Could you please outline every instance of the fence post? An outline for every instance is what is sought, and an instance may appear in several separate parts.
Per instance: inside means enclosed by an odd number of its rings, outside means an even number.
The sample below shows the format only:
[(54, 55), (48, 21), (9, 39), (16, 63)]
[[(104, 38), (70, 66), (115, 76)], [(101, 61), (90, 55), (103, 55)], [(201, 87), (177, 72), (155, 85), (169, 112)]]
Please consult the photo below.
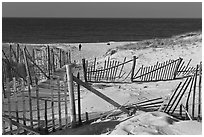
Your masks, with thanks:
[(198, 96), (199, 94), (198, 103), (198, 118), (201, 119), (201, 96), (202, 98), (201, 91), (202, 93), (201, 89), (201, 85), (202, 81), (201, 83), (202, 78), (201, 74), (202, 76), (202, 64), (200, 61), (199, 74), (199, 91)]
[(17, 122), (19, 122), (19, 118), (18, 109), (18, 99), (17, 92), (16, 79), (17, 78), (13, 77), (13, 81), (14, 95), (15, 104), (16, 118)]
[(54, 84), (52, 83), (53, 79), (53, 77), (50, 78), (50, 84), (49, 82), (51, 93), (51, 106), (52, 120), (52, 130), (54, 133), (55, 129), (55, 122), (54, 109)]
[(62, 119), (61, 114), (61, 102), (60, 89), (61, 91), (60, 84), (60, 80), (58, 77), (57, 82), (57, 87), (58, 93), (57, 91), (58, 95), (58, 106), (59, 120), (59, 129), (62, 129), (62, 121), (61, 117)]
[(67, 63), (71, 63), (71, 51), (69, 49), (69, 62)]
[(55, 56), (54, 51), (55, 50), (51, 49), (52, 59), (52, 73), (56, 72), (55, 71)]
[(19, 52), (20, 48), (19, 50), (19, 44), (17, 44), (16, 49), (17, 61), (17, 62), (21, 61), (19, 59), (20, 53)]
[(173, 79), (175, 79), (178, 72), (178, 70), (183, 59), (181, 58), (179, 58), (178, 64), (176, 66)]
[(39, 130), (41, 125), (40, 124), (40, 108), (39, 95), (39, 90), (38, 81), (37, 77), (35, 77), (36, 91), (37, 107), (37, 116), (38, 126)]
[(136, 56), (133, 56), (133, 63), (131, 76), (131, 82), (133, 82), (134, 73), (136, 62)]
[(71, 64), (70, 64), (66, 65), (67, 80), (69, 93), (70, 103), (70, 107), (71, 113), (70, 111), (71, 115), (70, 118), (71, 122), (71, 126), (73, 129), (76, 125), (76, 118), (75, 103), (74, 91), (73, 82), (72, 69)]
[(30, 73), (29, 68), (28, 62), (26, 54), (26, 46), (23, 51), (24, 59), (26, 68), (26, 72), (29, 78), (29, 81), (26, 82), (30, 82), (31, 83), (28, 83), (32, 85), (32, 81)]
[(87, 69), (86, 71), (87, 67), (86, 69), (85, 59), (83, 57), (82, 62), (84, 74), (84, 79), (86, 83), (87, 81)]
[(28, 85), (27, 83), (28, 87), (28, 91), (29, 105), (29, 109), (30, 113), (29, 111), (30, 115), (30, 125), (33, 129), (33, 116), (32, 107), (32, 103), (31, 90), (30, 85), (31, 87), (29, 77), (27, 77), (27, 79)]
[(65, 105), (65, 118), (66, 124), (65, 124), (67, 128), (68, 126), (68, 109), (67, 104), (68, 100), (67, 102), (67, 97), (68, 87), (66, 86), (66, 82), (64, 79), (64, 91)]
[[(8, 102), (8, 111), (9, 115), (8, 113), (10, 119), (12, 119), (11, 106), (11, 97), (10, 99), (11, 93), (9, 81), (9, 78), (7, 78), (6, 81), (7, 94)], [(9, 127), (12, 134), (13, 127), (12, 129), (12, 123), (9, 123)]]
[(87, 122), (89, 121), (88, 112), (85, 112), (86, 123)]
[[(77, 84), (78, 100), (78, 117), (79, 125), (83, 124), (82, 123), (81, 116), (81, 108), (80, 95), (80, 84)], [(80, 75), (78, 71), (77, 78), (80, 79)]]
[(59, 65), (60, 69), (62, 67), (61, 58), (61, 49), (59, 49), (59, 63), (60, 67)]
[(47, 49), (47, 53), (48, 67), (48, 77), (50, 78), (51, 73), (51, 69), (50, 56), (50, 49), (48, 44)]

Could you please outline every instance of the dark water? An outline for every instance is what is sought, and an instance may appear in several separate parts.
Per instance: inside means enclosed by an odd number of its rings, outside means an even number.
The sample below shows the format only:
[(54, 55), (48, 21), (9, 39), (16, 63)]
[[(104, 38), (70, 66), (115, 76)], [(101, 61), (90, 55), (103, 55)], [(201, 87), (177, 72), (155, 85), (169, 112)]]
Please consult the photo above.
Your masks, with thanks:
[(184, 33), (201, 30), (202, 28), (202, 19), (111, 19), (83, 18), (79, 19), (71, 18), (2, 18), (2, 38), (3, 42), (34, 43), (61, 43), (84, 42), (96, 42), (119, 41), (134, 41), (147, 39), (171, 37), (171, 36)]

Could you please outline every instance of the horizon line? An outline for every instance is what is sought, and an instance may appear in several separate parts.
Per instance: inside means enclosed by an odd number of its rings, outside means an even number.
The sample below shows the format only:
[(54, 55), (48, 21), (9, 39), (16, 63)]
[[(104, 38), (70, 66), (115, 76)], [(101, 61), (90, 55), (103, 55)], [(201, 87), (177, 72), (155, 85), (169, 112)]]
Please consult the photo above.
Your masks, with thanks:
[(55, 19), (59, 18), (64, 19), (64, 18), (75, 19), (162, 19), (160, 18), (167, 19), (202, 19), (202, 17), (1, 17), (4, 18), (57, 18)]

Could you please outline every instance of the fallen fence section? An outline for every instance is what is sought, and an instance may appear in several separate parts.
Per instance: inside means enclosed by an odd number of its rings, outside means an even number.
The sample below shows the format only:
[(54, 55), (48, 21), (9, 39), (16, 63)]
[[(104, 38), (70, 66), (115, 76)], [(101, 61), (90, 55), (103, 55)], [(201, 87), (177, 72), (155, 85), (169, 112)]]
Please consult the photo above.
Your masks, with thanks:
[(185, 81), (179, 84), (175, 91), (172, 94), (170, 98), (168, 103), (163, 111), (169, 114), (180, 118), (181, 119), (191, 119), (202, 120), (202, 115), (201, 111), (202, 107), (201, 108), (202, 103), (201, 96), (202, 70), (202, 63), (199, 64), (201, 65), (197, 65), (196, 70), (193, 76), (188, 77), (184, 79)]
[(137, 103), (131, 104), (126, 106), (126, 108), (129, 108), (134, 107), (134, 108), (148, 112), (149, 111), (158, 111), (158, 110), (164, 102), (163, 98), (161, 97), (157, 98), (155, 98), (147, 100), (142, 101)]
[[(96, 57), (93, 62), (88, 62), (88, 60), (82, 59), (82, 61), (84, 76), (85, 82), (111, 82), (122, 81), (122, 77), (124, 77), (125, 73), (124, 71), (123, 71), (126, 64), (132, 62), (133, 62), (133, 70), (134, 70), (136, 59), (135, 55), (132, 60), (126, 61), (126, 58), (124, 58), (123, 62), (120, 62), (116, 60), (110, 60), (110, 57), (102, 63), (102, 65), (98, 64), (100, 63), (96, 61)], [(131, 73), (127, 74), (125, 75), (131, 75), (129, 74)], [(130, 70), (131, 72), (133, 71), (131, 70)]]
[(119, 104), (110, 98), (106, 96), (97, 90), (90, 86), (86, 83), (82, 81), (75, 77), (73, 77), (73, 80), (87, 89), (98, 96), (114, 106), (124, 112), (128, 114), (129, 114), (129, 111), (124, 107)]

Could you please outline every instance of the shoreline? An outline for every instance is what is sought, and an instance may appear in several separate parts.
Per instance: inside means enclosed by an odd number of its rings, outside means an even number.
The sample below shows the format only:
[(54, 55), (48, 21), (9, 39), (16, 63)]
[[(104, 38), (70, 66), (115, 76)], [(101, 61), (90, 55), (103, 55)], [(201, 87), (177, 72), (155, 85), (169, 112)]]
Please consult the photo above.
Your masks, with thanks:
[(170, 37), (160, 37), (162, 38), (157, 37), (149, 39), (133, 40), (128, 41), (124, 40), (118, 41), (112, 41), (114, 40), (99, 42), (69, 42), (63, 43), (65, 42), (49, 43), (38, 43), (32, 42), (34, 43), (18, 42), (2, 42), (3, 45), (8, 44), (8, 45), (11, 44), (16, 44), (27, 45), (25, 44), (30, 45), (36, 46), (45, 45), (52, 45), (67, 44), (65, 45), (69, 44), (67, 45), (71, 44), (69, 45), (76, 44), (91, 44), (96, 43), (94, 44), (107, 43), (116, 43), (131, 42), (129, 43), (134, 42), (132, 43), (137, 42), (146, 41), (158, 39), (169, 39), (179, 37), (184, 35), (193, 34), (202, 34), (202, 30), (197, 30), (199, 31), (195, 31), (183, 33), (175, 35), (173, 35)]
[[(34, 47), (41, 47), (46, 46), (48, 45), (52, 47), (56, 47), (66, 51), (71, 51), (72, 59), (73, 61), (80, 62), (82, 58), (91, 59), (97, 58), (101, 58), (107, 55), (108, 52), (109, 54), (111, 50), (121, 51), (131, 51), (149, 49), (151, 48), (157, 50), (160, 48), (171, 48), (173, 42), (173, 46), (175, 45), (174, 41), (178, 41), (180, 39), (188, 38), (199, 35), (203, 36), (201, 31), (197, 31), (195, 32), (185, 33), (167, 38), (163, 38), (159, 39), (159, 38), (154, 39), (150, 39), (138, 41), (122, 41), (116, 42), (118, 41), (113, 41), (97, 43), (57, 43), (43, 44), (39, 44), (31, 43), (33, 44), (23, 43), (19, 43), (20, 47), (27, 46), (28, 49), (32, 49)], [(15, 46), (18, 44), (16, 43), (2, 43), (2, 49), (8, 49), (10, 44)], [(82, 49), (80, 52), (78, 48), (79, 44), (82, 44)], [(158, 45), (160, 46), (155, 46), (155, 42)], [(164, 41), (163, 45), (160, 43)], [(170, 43), (167, 41), (173, 41)], [(202, 37), (201, 36), (201, 39), (202, 41)]]

